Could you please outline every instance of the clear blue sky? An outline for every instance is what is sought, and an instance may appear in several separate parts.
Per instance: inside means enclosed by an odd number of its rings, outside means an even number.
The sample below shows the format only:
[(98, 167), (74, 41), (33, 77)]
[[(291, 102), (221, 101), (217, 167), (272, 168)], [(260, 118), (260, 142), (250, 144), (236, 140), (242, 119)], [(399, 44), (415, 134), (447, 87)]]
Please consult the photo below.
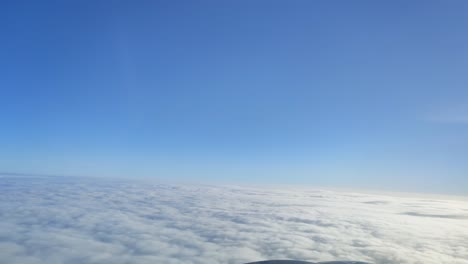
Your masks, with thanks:
[(0, 122), (0, 170), (6, 172), (70, 175), (148, 177), (180, 180), (302, 184), (458, 193), (468, 193), (468, 1), (162, 1), (2, 1), (0, 11)]

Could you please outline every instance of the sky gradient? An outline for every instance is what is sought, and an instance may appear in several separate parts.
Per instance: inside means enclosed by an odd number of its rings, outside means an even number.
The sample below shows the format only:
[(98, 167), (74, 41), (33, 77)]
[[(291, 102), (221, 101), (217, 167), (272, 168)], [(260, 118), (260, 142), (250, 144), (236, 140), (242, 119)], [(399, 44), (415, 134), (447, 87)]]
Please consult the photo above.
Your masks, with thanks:
[(122, 1), (3, 1), (0, 10), (0, 68), (2, 75), (0, 79), (0, 171), (22, 173), (96, 176), (149, 177), (180, 180), (302, 184), (468, 194), (468, 10), (468, 1)]

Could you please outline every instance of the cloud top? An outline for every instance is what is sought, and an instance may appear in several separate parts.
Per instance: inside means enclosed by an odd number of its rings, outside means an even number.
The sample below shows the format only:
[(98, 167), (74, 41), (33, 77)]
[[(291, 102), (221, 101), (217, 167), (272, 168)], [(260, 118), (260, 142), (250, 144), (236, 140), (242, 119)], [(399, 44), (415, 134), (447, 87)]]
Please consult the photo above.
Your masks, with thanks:
[(137, 264), (172, 263), (220, 263), (237, 264), (268, 259), (294, 259), (311, 261), (356, 260), (385, 264), (449, 263), (468, 264), (468, 205), (466, 201), (437, 198), (402, 197), (300, 188), (279, 189), (226, 186), (148, 184), (122, 181), (72, 179), (52, 177), (28, 178), (5, 178), (0, 182), (0, 263), (18, 264), (61, 263), (133, 263)]

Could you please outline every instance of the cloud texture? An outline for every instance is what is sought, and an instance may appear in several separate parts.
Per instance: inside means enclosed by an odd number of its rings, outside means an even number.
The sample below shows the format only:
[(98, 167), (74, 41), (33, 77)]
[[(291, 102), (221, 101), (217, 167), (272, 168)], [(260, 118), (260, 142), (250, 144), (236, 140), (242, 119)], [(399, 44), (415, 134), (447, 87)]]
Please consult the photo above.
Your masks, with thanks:
[(443, 263), (468, 264), (468, 204), (466, 200), (426, 197), (405, 197), (301, 188), (260, 188), (229, 186), (168, 185), (117, 181), (51, 177), (21, 178), (2, 177), (0, 181), (0, 264), (110, 263), (116, 264), (195, 263), (199, 264), (220, 263), (235, 264), (266, 259), (296, 259), (312, 261), (340, 260), (344, 259), (366, 261), (381, 264), (439, 264)]

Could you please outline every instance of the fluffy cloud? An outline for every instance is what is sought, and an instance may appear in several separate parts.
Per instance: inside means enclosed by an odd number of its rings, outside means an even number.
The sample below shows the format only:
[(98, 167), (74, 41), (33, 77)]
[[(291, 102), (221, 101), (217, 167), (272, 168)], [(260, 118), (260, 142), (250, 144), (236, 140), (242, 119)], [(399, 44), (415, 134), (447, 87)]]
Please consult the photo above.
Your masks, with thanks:
[(0, 263), (10, 264), (63, 263), (111, 263), (115, 264), (194, 263), (200, 264), (219, 263), (235, 264), (266, 259), (296, 259), (312, 261), (324, 261), (342, 259), (366, 261), (381, 264), (438, 264), (443, 263), (468, 264), (468, 204), (466, 200), (436, 197), (382, 195), (301, 188), (261, 188), (230, 186), (176, 185), (88, 179), (49, 177), (2, 177), (0, 181)]

